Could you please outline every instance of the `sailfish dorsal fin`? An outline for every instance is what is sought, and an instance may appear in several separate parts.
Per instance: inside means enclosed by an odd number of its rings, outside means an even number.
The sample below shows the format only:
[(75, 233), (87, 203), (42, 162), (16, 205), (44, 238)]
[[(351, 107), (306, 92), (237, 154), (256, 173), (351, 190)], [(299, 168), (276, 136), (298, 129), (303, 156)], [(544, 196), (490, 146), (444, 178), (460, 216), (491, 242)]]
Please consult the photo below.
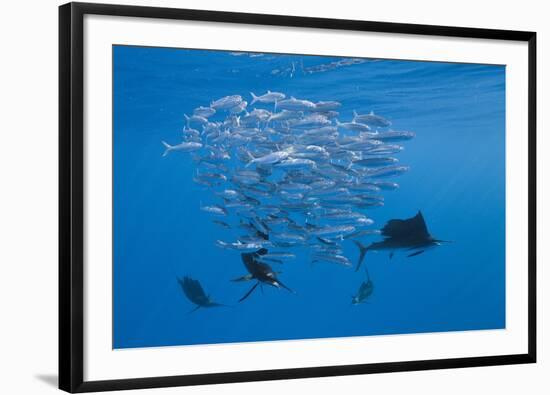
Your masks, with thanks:
[(389, 238), (406, 238), (425, 239), (430, 237), (425, 221), (421, 212), (419, 211), (414, 217), (406, 219), (393, 219), (388, 221), (382, 229), (382, 235)]

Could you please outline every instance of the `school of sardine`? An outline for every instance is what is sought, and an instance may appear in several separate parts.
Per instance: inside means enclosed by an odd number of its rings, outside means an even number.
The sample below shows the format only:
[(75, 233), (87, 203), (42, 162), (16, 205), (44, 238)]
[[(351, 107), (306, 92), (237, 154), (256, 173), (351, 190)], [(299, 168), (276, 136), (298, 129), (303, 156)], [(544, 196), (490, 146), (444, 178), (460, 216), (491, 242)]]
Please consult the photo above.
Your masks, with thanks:
[(236, 94), (216, 99), (186, 115), (181, 140), (173, 144), (162, 141), (165, 148), (164, 156), (179, 151), (189, 154), (196, 165), (193, 181), (212, 190), (215, 203), (201, 205), (200, 209), (212, 216), (212, 222), (236, 236), (223, 240), (212, 240), (215, 246), (243, 253), (267, 249), (261, 260), (268, 263), (281, 263), (296, 256), (293, 247), (306, 247), (311, 262), (323, 262), (346, 266), (353, 266), (341, 247), (344, 242), (378, 233), (372, 226), (371, 209), (384, 205), (383, 191), (395, 189), (399, 187), (392, 179), (408, 171), (409, 167), (401, 164), (396, 156), (403, 150), (402, 142), (416, 137), (413, 132), (391, 130), (391, 121), (373, 112), (358, 113), (354, 110), (352, 119), (340, 119), (341, 103), (333, 100), (315, 101), (289, 96), (283, 93), (268, 91), (262, 95), (250, 94), (250, 98)]

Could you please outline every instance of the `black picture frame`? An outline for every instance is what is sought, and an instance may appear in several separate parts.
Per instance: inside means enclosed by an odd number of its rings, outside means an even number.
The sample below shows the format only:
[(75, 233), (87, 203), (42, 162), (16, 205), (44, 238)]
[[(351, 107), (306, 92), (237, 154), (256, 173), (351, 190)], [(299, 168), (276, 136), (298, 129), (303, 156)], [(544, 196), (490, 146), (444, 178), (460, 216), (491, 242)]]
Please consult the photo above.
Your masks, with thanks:
[[(59, 388), (70, 393), (179, 386), (348, 375), (515, 364), (536, 362), (536, 32), (500, 30), (332, 19), (165, 8), (79, 3), (69, 3), (59, 7)], [(101, 381), (84, 381), (84, 365), (83, 326), (84, 309), (83, 290), (84, 281), (83, 260), (83, 242), (84, 222), (83, 218), (84, 180), (83, 156), (84, 150), (83, 125), (83, 47), (84, 43), (83, 18), (87, 14), (215, 22), (376, 32), (528, 42), (528, 224), (528, 352), (523, 354), (349, 365), (270, 370), (139, 378)]]

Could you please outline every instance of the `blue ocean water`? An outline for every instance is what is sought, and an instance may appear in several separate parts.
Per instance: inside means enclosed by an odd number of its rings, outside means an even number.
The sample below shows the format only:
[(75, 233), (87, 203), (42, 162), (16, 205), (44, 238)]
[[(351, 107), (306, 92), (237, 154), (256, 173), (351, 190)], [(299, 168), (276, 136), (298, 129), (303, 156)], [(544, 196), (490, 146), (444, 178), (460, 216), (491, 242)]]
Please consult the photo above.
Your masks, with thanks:
[[(216, 51), (117, 46), (113, 47), (114, 104), (114, 175), (113, 348), (121, 348), (432, 332), (494, 329), (505, 328), (505, 66), (373, 59), (359, 62), (342, 62), (342, 58), (259, 54), (240, 54)], [(403, 143), (405, 150), (398, 154), (400, 163), (410, 166), (410, 171), (395, 179), (401, 187), (394, 191), (384, 191), (385, 206), (367, 211), (375, 223), (371, 228), (380, 228), (390, 219), (412, 217), (421, 209), (431, 235), (451, 242), (409, 259), (400, 251), (390, 260), (387, 252), (368, 252), (365, 259), (375, 291), (363, 305), (351, 305), (351, 297), (365, 279), (365, 272), (329, 263), (311, 264), (304, 254), (276, 268), (282, 281), (297, 293), (271, 287), (260, 288), (242, 303), (236, 303), (252, 284), (229, 281), (247, 273), (238, 252), (215, 247), (215, 240), (231, 240), (231, 232), (218, 226), (199, 206), (217, 202), (210, 190), (191, 181), (197, 169), (189, 154), (174, 152), (164, 157), (161, 140), (178, 143), (185, 123), (184, 114), (192, 114), (193, 109), (227, 95), (239, 94), (250, 101), (249, 92), (264, 94), (268, 89), (311, 101), (336, 100), (342, 103), (339, 120), (350, 120), (354, 109), (361, 113), (375, 112), (393, 121), (392, 129), (414, 131), (417, 137)], [(186, 275), (198, 280), (212, 299), (229, 307), (202, 309), (188, 314), (195, 306), (186, 298), (176, 278)], [(355, 263), (359, 252), (352, 242), (344, 242), (345, 255)], [(380, 235), (363, 238), (366, 244), (381, 239)]]

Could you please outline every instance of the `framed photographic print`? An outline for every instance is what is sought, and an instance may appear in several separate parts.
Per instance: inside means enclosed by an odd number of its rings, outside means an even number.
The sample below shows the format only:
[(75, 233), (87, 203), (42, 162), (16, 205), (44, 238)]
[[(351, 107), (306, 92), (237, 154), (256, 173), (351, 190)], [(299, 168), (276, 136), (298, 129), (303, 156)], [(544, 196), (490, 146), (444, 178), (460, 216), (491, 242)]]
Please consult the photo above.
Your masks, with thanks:
[(59, 63), (60, 88), (60, 300), (59, 361), (60, 389), (80, 392), (528, 363), (536, 361), (536, 214), (535, 210), (536, 34), (526, 32), (98, 4), (72, 3), (60, 6)]

